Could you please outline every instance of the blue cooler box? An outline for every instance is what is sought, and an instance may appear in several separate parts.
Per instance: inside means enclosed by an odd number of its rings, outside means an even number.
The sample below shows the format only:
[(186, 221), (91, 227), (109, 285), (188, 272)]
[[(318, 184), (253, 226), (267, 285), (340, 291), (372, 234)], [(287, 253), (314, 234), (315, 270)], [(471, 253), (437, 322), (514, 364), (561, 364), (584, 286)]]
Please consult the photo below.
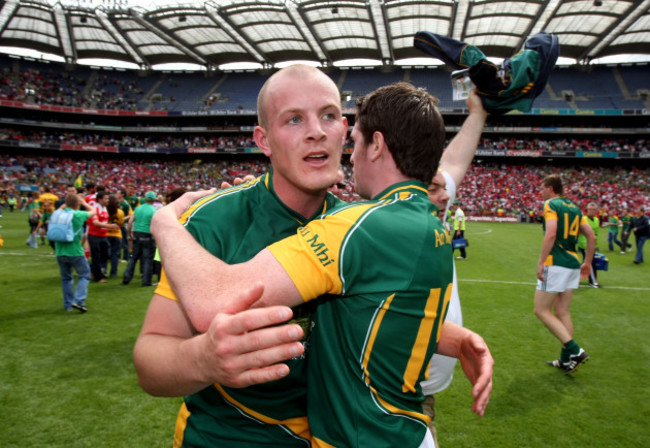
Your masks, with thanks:
[(594, 265), (596, 270), (608, 271), (608, 265), (609, 261), (605, 255), (601, 253), (596, 252), (594, 255)]

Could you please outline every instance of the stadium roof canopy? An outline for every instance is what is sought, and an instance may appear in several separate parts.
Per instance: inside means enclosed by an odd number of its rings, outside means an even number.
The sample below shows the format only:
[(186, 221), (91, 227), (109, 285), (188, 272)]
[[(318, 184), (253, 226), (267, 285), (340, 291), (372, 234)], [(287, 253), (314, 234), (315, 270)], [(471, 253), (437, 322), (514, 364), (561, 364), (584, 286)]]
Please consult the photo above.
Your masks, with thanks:
[(311, 61), (327, 67), (349, 59), (371, 59), (388, 66), (400, 60), (427, 56), (413, 48), (413, 35), (418, 31), (428, 31), (452, 37), (478, 46), (488, 57), (503, 58), (511, 56), (522, 48), (527, 38), (542, 30), (559, 35), (562, 56), (583, 63), (605, 56), (627, 54), (650, 54), (650, 0), (331, 0), (217, 0), (177, 3), (166, 6), (155, 0), (108, 0), (0, 0), (0, 46), (24, 48), (58, 56), (71, 64), (83, 59), (109, 59), (131, 63), (142, 68), (171, 63), (190, 63), (213, 69), (228, 63), (256, 63), (268, 68), (292, 60)]

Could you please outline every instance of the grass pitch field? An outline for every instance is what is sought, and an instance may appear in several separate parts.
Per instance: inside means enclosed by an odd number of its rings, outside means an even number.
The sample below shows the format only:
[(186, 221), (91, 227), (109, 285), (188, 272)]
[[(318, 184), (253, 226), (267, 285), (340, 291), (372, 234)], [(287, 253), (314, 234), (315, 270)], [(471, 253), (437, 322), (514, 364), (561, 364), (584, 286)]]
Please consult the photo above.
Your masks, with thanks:
[[(551, 446), (600, 447), (650, 447), (648, 420), (650, 416), (650, 364), (648, 351), (650, 303), (650, 262), (639, 266), (632, 263), (633, 253), (607, 252), (605, 232), (601, 230), (600, 249), (609, 257), (609, 272), (598, 272), (603, 289), (583, 287), (576, 291), (572, 308), (576, 340), (591, 354), (591, 360), (570, 377), (543, 363), (558, 356), (559, 344), (532, 313), (536, 263), (543, 235), (539, 225), (517, 224), (468, 223), (467, 236), (470, 242), (467, 260), (456, 260), (465, 325), (484, 335), (495, 359), (494, 390), (485, 417), (480, 419), (470, 412), (470, 385), (458, 366), (453, 384), (436, 398), (436, 424), (441, 447), (540, 447)], [(48, 245), (33, 250), (24, 244), (28, 234), (26, 213), (5, 211), (0, 223), (4, 246), (0, 251), (0, 335), (2, 342), (0, 350), (0, 434), (2, 447), (170, 447), (179, 399), (151, 398), (138, 387), (130, 354), (154, 288), (141, 286), (137, 275), (129, 286), (123, 286), (119, 277), (103, 285), (90, 284), (87, 314), (63, 311), (58, 267)]]

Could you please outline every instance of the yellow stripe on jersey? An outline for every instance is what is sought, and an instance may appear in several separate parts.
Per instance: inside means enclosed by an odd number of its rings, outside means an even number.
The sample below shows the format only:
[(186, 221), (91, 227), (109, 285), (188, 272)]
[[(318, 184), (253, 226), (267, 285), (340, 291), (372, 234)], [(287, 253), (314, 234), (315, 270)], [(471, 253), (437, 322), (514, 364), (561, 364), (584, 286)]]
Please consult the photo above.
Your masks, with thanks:
[(332, 445), (316, 437), (313, 437), (311, 443), (312, 441), (312, 448), (338, 448), (334, 445)]
[(377, 315), (372, 324), (372, 328), (368, 342), (364, 350), (362, 365), (364, 372), (365, 382), (369, 387), (372, 393), (380, 404), (390, 412), (392, 413), (410, 416), (426, 422), (427, 426), (430, 420), (425, 414), (409, 411), (399, 408), (389, 403), (380, 397), (374, 387), (370, 386), (370, 375), (367, 368), (377, 335), (383, 319), (390, 307), (395, 296), (395, 294), (391, 294), (384, 302), (380, 311)]
[(362, 365), (364, 373), (364, 379), (367, 385), (370, 385), (370, 375), (367, 368), (371, 354), (373, 349), (377, 334), (381, 325), (381, 323), (391, 304), (395, 296), (395, 292), (384, 301), (380, 310), (376, 317), (373, 321), (369, 339), (364, 351), (362, 361)]
[(176, 422), (174, 435), (173, 442), (173, 448), (181, 448), (183, 444), (184, 436), (185, 429), (187, 425), (187, 420), (191, 414), (187, 408), (185, 403), (183, 403), (179, 411)]
[(576, 260), (580, 261), (580, 259), (577, 253), (572, 251), (568, 251), (566, 252), (576, 258)]
[(398, 187), (387, 192), (384, 195), (376, 199), (381, 200), (386, 199), (393, 195), (398, 194), (397, 199), (405, 199), (413, 193), (409, 190), (418, 189), (424, 192), (428, 195), (428, 190), (424, 188), (410, 184), (409, 185)]
[(340, 273), (340, 258), (345, 238), (364, 214), (375, 207), (386, 205), (379, 203), (370, 203), (357, 205), (338, 210), (334, 213), (323, 218), (312, 221), (304, 227), (299, 228), (297, 234), (275, 243), (268, 247), (271, 252), (291, 278), (299, 291), (304, 301), (312, 300), (324, 294), (341, 294), (343, 288)]
[(397, 407), (389, 403), (381, 398), (377, 393), (375, 389), (371, 387), (371, 391), (376, 398), (379, 403), (391, 413), (396, 414), (412, 417), (421, 421), (427, 426), (430, 422), (430, 417), (422, 413), (412, 411), (408, 411)]
[[(383, 406), (390, 412), (396, 414), (408, 416), (417, 419), (421, 421), (428, 426), (430, 422), (430, 417), (424, 414), (419, 413), (410, 411), (406, 411), (402, 409), (394, 407), (394, 406), (380, 398), (377, 394), (375, 390), (371, 387), (371, 391), (378, 401)], [(314, 436), (311, 441), (312, 443), (312, 448), (336, 448), (336, 446), (328, 443), (318, 437)]]
[(302, 417), (297, 417), (284, 420), (277, 420), (248, 408), (228, 394), (221, 385), (215, 383), (214, 386), (225, 400), (242, 412), (258, 420), (267, 424), (282, 425), (289, 429), (294, 434), (307, 440), (311, 439), (311, 434), (307, 417), (306, 415)]
[[(444, 298), (444, 304), (442, 309), (443, 311), (443, 317), (446, 309), (447, 310), (449, 306), (450, 301), (453, 287), (453, 283), (450, 283), (447, 288), (446, 291)], [(436, 342), (440, 342), (444, 322), (441, 320), (439, 325), (437, 334), (436, 338)]]
[(153, 294), (157, 294), (161, 296), (169, 299), (178, 302), (179, 300), (173, 291), (165, 271), (163, 267), (161, 270), (161, 274), (159, 282)]
[(416, 392), (415, 386), (418, 381), (421, 370), (422, 371), (426, 353), (433, 333), (433, 328), (440, 299), (441, 289), (437, 288), (431, 290), (425, 306), (424, 317), (421, 321), (415, 343), (412, 349), (407, 366), (404, 372), (402, 390), (403, 393), (409, 392), (414, 393)]
[(233, 187), (223, 190), (218, 191), (211, 195), (206, 196), (198, 200), (187, 209), (181, 216), (178, 221), (182, 224), (185, 224), (197, 210), (206, 204), (218, 199), (223, 196), (226, 196), (244, 189), (250, 188), (259, 183), (262, 177), (260, 177), (235, 187)]
[(553, 210), (550, 207), (550, 201), (546, 201), (544, 204), (543, 216), (545, 221), (552, 220), (558, 220), (557, 213)]
[[(261, 177), (260, 177), (235, 187), (219, 191), (211, 195), (206, 196), (198, 200), (187, 209), (179, 219), (180, 224), (185, 225), (192, 215), (203, 206), (222, 197), (251, 187), (260, 182)], [(179, 301), (172, 288), (166, 275), (164, 268), (161, 271), (161, 276), (157, 287), (154, 293), (171, 300)]]

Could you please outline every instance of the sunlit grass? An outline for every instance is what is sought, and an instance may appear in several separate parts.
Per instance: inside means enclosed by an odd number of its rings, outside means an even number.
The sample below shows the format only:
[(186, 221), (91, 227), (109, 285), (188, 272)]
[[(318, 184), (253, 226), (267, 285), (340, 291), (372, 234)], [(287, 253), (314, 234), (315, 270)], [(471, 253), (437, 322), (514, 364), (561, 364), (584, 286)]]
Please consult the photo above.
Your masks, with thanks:
[[(543, 233), (538, 225), (469, 223), (467, 235), (470, 242), (467, 260), (457, 260), (462, 307), (466, 325), (484, 335), (496, 360), (493, 395), (485, 417), (480, 419), (470, 412), (470, 386), (459, 367), (451, 387), (437, 396), (436, 404), (438, 437), (441, 447), (539, 447), (550, 446), (601, 447), (650, 447), (647, 424), (650, 413), (650, 365), (647, 346), (650, 287), (650, 265), (633, 265), (631, 254), (606, 253), (610, 260), (610, 271), (599, 273), (604, 289), (579, 288), (572, 307), (576, 339), (591, 354), (591, 360), (571, 377), (545, 365), (544, 361), (558, 356), (559, 344), (532, 313), (536, 263)], [(130, 353), (154, 288), (139, 286), (139, 280), (124, 287), (118, 277), (103, 285), (91, 284), (87, 302), (89, 313), (63, 312), (57, 263), (48, 246), (31, 249), (24, 245), (28, 230), (25, 213), (5, 211), (0, 232), (6, 243), (0, 251), (0, 287), (2, 302), (0, 309), (0, 405), (2, 409), (0, 432), (3, 447), (170, 447), (179, 400), (149, 397), (138, 387)]]

